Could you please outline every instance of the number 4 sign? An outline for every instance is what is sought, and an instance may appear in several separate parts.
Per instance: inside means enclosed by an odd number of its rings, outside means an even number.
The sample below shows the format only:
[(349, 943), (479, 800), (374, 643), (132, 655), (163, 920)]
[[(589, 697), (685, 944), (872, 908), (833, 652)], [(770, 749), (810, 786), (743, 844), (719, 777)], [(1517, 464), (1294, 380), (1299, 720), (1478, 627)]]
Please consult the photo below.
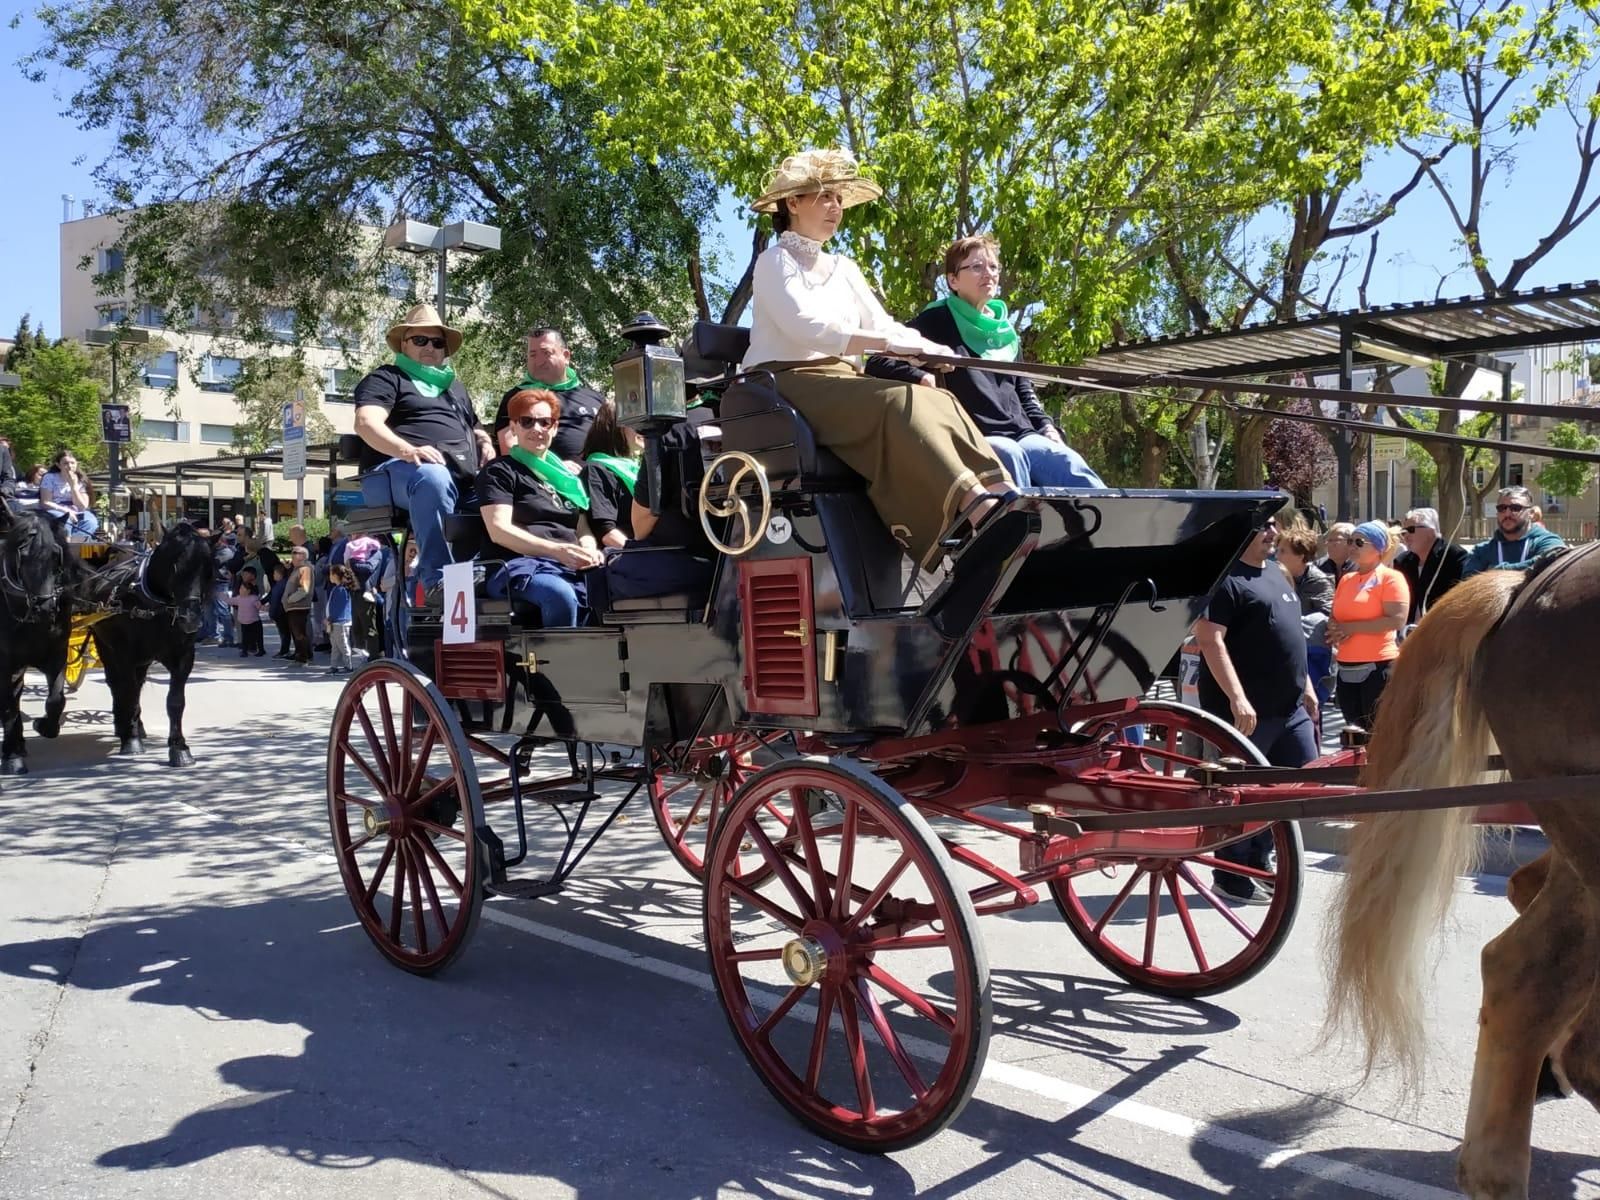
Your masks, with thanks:
[(473, 578), (473, 563), (448, 563), (443, 569), (444, 620), (442, 634), (445, 644), (468, 643), (476, 641), (476, 611)]

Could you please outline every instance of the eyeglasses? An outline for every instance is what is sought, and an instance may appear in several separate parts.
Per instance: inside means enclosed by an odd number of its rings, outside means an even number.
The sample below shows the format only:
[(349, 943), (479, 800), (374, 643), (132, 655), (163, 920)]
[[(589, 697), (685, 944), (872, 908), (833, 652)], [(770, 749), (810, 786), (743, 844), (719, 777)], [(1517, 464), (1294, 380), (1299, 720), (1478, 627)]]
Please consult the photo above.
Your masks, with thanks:
[(956, 272), (967, 271), (998, 276), (1001, 272), (1001, 267), (997, 264), (979, 262), (966, 264), (959, 268)]
[(1418, 526), (1402, 526), (1402, 532), (1406, 534), (1413, 534), (1417, 532)]
[(1497, 513), (1507, 513), (1505, 512), (1520, 513), (1526, 510), (1527, 506), (1519, 504), (1497, 504), (1496, 509)]
[(1348, 539), (1351, 545), (1357, 548), (1365, 548), (1369, 543), (1365, 538), (1358, 536)]
[(410, 345), (419, 348), (431, 347), (437, 349), (445, 349), (447, 345), (446, 337), (441, 336), (435, 337), (419, 335), (412, 335), (407, 340)]
[(555, 418), (524, 416), (515, 418), (514, 423), (523, 430), (536, 428), (543, 429), (554, 427), (557, 422)]

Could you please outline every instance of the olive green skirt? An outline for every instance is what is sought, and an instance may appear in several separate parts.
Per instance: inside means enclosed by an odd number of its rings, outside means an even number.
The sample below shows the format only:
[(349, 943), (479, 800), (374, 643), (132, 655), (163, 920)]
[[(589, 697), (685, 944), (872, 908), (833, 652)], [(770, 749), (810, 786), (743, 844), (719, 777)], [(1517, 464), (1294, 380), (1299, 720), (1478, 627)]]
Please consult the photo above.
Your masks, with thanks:
[(763, 365), (775, 373), (777, 390), (809, 423), (817, 440), (868, 482), (868, 496), (892, 534), (920, 567), (930, 567), (940, 558), (939, 544), (971, 488), (1009, 479), (1003, 467), (955, 396), (939, 389), (862, 375), (845, 360), (830, 359), (800, 364), (776, 363)]

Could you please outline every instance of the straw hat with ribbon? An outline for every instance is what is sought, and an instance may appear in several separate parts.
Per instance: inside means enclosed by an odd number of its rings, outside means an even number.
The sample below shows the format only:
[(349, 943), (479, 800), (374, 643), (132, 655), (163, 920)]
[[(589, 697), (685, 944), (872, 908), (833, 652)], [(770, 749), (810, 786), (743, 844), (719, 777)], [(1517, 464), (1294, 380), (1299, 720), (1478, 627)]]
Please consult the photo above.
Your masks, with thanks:
[(774, 213), (784, 198), (828, 191), (838, 192), (845, 208), (878, 199), (883, 194), (880, 186), (862, 175), (855, 156), (843, 149), (811, 149), (785, 158), (773, 174), (763, 194), (754, 201), (753, 208), (758, 213)]
[(421, 329), (440, 329), (446, 341), (446, 354), (451, 357), (459, 350), (463, 337), (461, 331), (447, 325), (433, 306), (427, 303), (421, 303), (412, 307), (401, 320), (389, 328), (386, 338), (389, 348), (397, 354), (405, 352), (404, 341), (413, 331)]

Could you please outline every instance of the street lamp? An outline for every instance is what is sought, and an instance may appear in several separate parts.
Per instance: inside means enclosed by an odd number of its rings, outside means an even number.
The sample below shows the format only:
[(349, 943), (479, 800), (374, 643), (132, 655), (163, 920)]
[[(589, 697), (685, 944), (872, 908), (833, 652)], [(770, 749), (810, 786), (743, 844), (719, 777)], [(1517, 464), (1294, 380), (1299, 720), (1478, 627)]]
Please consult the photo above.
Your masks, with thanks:
[[(117, 403), (119, 392), (119, 348), (122, 343), (145, 344), (151, 340), (148, 330), (120, 327), (107, 329), (92, 329), (85, 332), (84, 339), (87, 344), (109, 346), (111, 359), (111, 403)], [(122, 441), (110, 437), (108, 502), (113, 513), (118, 513), (117, 505), (121, 504), (120, 514), (128, 512), (128, 500), (121, 478), (121, 459)]]
[(441, 227), (403, 218), (396, 221), (384, 232), (383, 245), (387, 248), (418, 254), (437, 253), (436, 308), (442, 320), (446, 318), (447, 252), (454, 249), (473, 254), (499, 250), (501, 246), (501, 231), (499, 227), (468, 221), (457, 222)]

